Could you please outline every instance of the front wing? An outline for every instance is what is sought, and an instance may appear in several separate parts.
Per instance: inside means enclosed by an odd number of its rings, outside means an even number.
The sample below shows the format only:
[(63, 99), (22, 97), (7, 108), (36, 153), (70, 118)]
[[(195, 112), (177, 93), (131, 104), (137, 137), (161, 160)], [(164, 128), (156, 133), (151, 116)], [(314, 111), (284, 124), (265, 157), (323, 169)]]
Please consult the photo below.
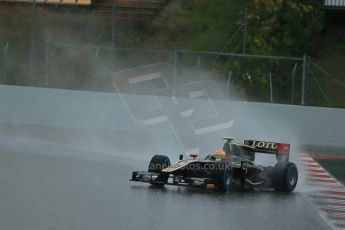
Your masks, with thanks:
[(217, 187), (217, 183), (219, 182), (219, 178), (204, 178), (194, 177), (184, 178), (177, 174), (169, 174), (169, 178), (167, 182), (162, 182), (159, 180), (159, 176), (163, 173), (165, 172), (158, 173), (141, 171), (136, 171), (132, 172), (132, 177), (130, 181), (149, 183), (159, 184), (166, 185), (185, 186), (186, 187), (204, 187), (212, 189)]

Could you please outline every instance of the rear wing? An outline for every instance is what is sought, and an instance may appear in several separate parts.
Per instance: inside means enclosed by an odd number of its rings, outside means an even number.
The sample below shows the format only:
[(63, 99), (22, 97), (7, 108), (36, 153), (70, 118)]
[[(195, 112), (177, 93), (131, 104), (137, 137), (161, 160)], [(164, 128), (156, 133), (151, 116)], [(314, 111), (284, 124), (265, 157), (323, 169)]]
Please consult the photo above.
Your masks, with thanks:
[(291, 144), (281, 143), (272, 142), (264, 141), (250, 140), (246, 140), (245, 139), (244, 144), (250, 146), (254, 148), (254, 152), (271, 154), (275, 154), (278, 161), (289, 161), (290, 145)]

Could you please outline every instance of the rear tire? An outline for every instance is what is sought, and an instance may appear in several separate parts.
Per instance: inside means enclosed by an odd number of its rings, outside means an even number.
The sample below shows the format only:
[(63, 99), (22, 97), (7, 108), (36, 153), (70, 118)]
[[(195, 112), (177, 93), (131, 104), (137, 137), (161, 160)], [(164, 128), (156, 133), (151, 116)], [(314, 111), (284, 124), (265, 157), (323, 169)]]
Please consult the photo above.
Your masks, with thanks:
[(169, 176), (169, 174), (168, 173), (160, 172), (164, 169), (170, 166), (171, 165), (170, 160), (167, 156), (161, 155), (154, 155), (151, 159), (150, 164), (149, 162), (148, 172), (157, 173), (159, 173), (159, 175), (157, 179), (153, 182), (153, 181), (149, 183), (155, 186), (164, 186), (165, 183), (167, 183)]
[(278, 162), (275, 166), (273, 170), (272, 181), (273, 179), (273, 188), (278, 192), (292, 192), (295, 188), (297, 184), (298, 178), (298, 172), (297, 168), (295, 164), (291, 162)]

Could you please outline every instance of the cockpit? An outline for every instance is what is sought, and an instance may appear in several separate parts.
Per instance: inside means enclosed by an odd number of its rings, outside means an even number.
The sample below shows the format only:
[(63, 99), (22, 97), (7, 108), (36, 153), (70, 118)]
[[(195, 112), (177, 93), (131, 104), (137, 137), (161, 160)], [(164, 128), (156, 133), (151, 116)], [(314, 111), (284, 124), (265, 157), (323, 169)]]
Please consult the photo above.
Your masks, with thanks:
[(213, 160), (228, 160), (234, 158), (242, 158), (240, 159), (246, 158), (252, 160), (250, 161), (254, 161), (255, 153), (254, 154), (254, 149), (250, 146), (231, 143), (234, 139), (229, 137), (225, 137), (226, 142), (224, 144), (222, 149), (218, 149), (213, 153), (207, 156), (206, 159)]

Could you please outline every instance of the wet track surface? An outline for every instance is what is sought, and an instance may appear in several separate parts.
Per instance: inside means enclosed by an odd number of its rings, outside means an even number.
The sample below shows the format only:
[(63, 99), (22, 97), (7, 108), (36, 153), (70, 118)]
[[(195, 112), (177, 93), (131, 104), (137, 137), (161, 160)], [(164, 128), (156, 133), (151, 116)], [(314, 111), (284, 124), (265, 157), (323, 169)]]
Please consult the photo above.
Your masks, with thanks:
[[(254, 103), (211, 100), (194, 85), (189, 84), (190, 99), (186, 97), (176, 98), (160, 90), (159, 96), (145, 96), (31, 88), (2, 86), (0, 92), (0, 103), (4, 109), (0, 109), (0, 230), (33, 230), (78, 229), (82, 230), (109, 229), (272, 229), (330, 229), (318, 213), (309, 204), (304, 197), (305, 192), (303, 176), (303, 169), (296, 191), (291, 194), (278, 194), (271, 191), (261, 192), (238, 192), (223, 194), (217, 192), (186, 188), (170, 187), (159, 189), (147, 185), (129, 181), (132, 170), (146, 170), (152, 154), (167, 154), (173, 162), (177, 160), (178, 154), (198, 148), (204, 156), (222, 145), (221, 137), (235, 134), (239, 142), (246, 138), (259, 138), (263, 140), (285, 140), (292, 144), (291, 161), (296, 162), (296, 141), (302, 141), (308, 144), (314, 143), (335, 145), (343, 142), (342, 127), (345, 123), (340, 123), (332, 126), (319, 120), (329, 114), (329, 110), (320, 110), (315, 108), (291, 107)], [(343, 111), (332, 112), (333, 120), (339, 120), (344, 117)], [(309, 113), (313, 113), (313, 119), (303, 120)], [(314, 127), (318, 127), (323, 132), (316, 132)], [(141, 79), (134, 78), (133, 82), (137, 82)]]
[(0, 194), (0, 229), (7, 229), (105, 229), (258, 229), (328, 229), (328, 227), (303, 199), (300, 191), (290, 194), (278, 194), (270, 191), (262, 192), (238, 192), (223, 194), (217, 192), (186, 188), (179, 188), (170, 186), (160, 189), (147, 185), (128, 181), (132, 170), (140, 169), (145, 170), (149, 156), (137, 156), (130, 153), (112, 153), (112, 156), (68, 147), (35, 143), (31, 146), (29, 141), (11, 143), (7, 141), (1, 141), (0, 166), (0, 181), (1, 185)]

